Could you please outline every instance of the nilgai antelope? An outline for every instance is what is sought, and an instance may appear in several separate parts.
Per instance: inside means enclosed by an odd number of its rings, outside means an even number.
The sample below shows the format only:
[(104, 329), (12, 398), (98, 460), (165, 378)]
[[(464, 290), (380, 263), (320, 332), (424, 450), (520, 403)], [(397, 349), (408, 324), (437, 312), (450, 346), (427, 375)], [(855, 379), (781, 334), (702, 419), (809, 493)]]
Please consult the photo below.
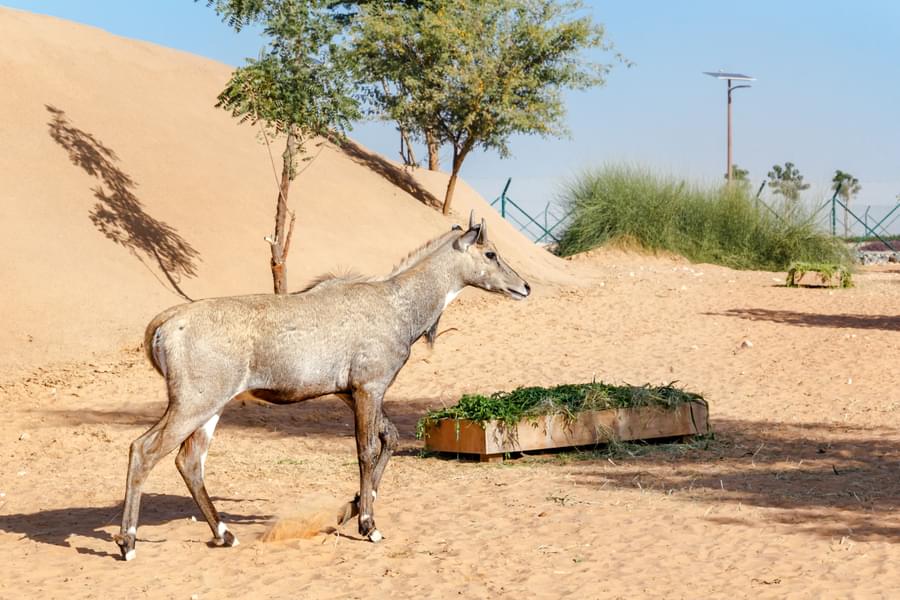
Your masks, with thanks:
[(341, 525), (357, 514), (359, 533), (374, 543), (383, 539), (375, 524), (373, 507), (380, 480), (398, 439), (397, 430), (383, 413), (383, 396), (409, 357), (411, 345), (423, 335), (433, 343), (441, 313), (466, 285), (522, 299), (530, 294), (530, 286), (502, 260), (488, 239), (485, 222), (475, 225), (471, 216), (467, 231), (457, 227), (413, 252), (386, 277), (332, 277), (320, 280), (301, 292), (288, 295), (256, 295), (208, 299), (173, 307), (156, 316), (146, 328), (144, 346), (150, 361), (167, 382), (168, 407), (158, 422), (131, 444), (121, 531), (115, 538), (125, 560), (133, 560), (142, 484), (160, 459), (180, 446), (175, 465), (210, 527), (217, 545), (235, 546), (239, 541), (221, 520), (204, 486), (205, 459), (221, 414), (231, 398), (246, 390), (262, 400), (282, 405), (337, 393), (353, 410), (360, 477), (359, 492), (337, 520)]

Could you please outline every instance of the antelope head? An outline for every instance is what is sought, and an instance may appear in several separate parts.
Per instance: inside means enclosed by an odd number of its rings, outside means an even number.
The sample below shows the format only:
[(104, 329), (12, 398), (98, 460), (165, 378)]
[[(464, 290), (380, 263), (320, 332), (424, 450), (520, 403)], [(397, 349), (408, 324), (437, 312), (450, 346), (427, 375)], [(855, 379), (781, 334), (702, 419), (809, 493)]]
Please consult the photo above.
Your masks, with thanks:
[(515, 272), (500, 256), (495, 246), (488, 241), (486, 224), (483, 218), (480, 224), (474, 224), (472, 215), (470, 215), (469, 229), (453, 243), (454, 250), (461, 253), (464, 266), (464, 280), (466, 285), (471, 285), (491, 292), (504, 294), (516, 300), (525, 299), (530, 293), (530, 285)]

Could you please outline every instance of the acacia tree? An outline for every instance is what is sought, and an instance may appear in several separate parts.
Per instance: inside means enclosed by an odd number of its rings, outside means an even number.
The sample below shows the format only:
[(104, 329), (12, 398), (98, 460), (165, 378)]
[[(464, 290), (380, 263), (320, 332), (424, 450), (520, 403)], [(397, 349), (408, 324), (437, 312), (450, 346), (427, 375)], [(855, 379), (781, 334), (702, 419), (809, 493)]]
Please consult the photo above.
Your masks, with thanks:
[[(439, 170), (439, 146), (434, 131), (437, 125), (434, 119), (428, 119), (425, 108), (420, 105), (424, 98), (414, 96), (412, 92), (420, 90), (419, 79), (442, 67), (439, 47), (420, 44), (414, 47), (409, 42), (419, 36), (423, 22), (423, 3), (418, 1), (374, 2), (360, 2), (353, 34), (354, 53), (357, 78), (362, 84), (363, 95), (371, 112), (396, 123), (401, 137), (401, 155), (403, 147), (411, 148), (410, 139), (424, 141), (428, 155), (428, 169)], [(416, 162), (408, 152), (403, 158), (407, 164)]]
[(850, 174), (837, 169), (832, 180), (832, 188), (844, 200), (844, 236), (849, 238), (849, 205), (851, 201), (861, 190), (861, 185), (858, 179)]
[(229, 111), (242, 122), (261, 123), (265, 129), (264, 134), (283, 137), (282, 169), (276, 204), (275, 230), (267, 239), (271, 247), (271, 267), (275, 294), (287, 294), (287, 274), (286, 263), (292, 235), (294, 218), (286, 232), (290, 185), (296, 176), (298, 159), (308, 141), (317, 136), (328, 136), (348, 128), (352, 119), (358, 117), (358, 105), (352, 94), (352, 82), (346, 63), (346, 57), (338, 39), (341, 32), (340, 19), (336, 19), (332, 3), (325, 0), (209, 0), (208, 4), (236, 31), (251, 23), (261, 24), (268, 43), (258, 59), (249, 59), (245, 65), (235, 70), (228, 84), (218, 97), (218, 106)]
[(422, 0), (419, 6), (369, 4), (362, 6), (353, 35), (354, 50), (367, 80), (371, 97), (396, 121), (435, 146), (448, 143), (452, 149), (451, 172), (443, 204), (443, 214), (449, 212), (458, 175), (467, 156), (475, 148), (498, 151), (504, 157), (509, 155), (509, 139), (514, 134), (535, 134), (554, 137), (565, 134), (562, 92), (567, 89), (583, 89), (603, 84), (611, 65), (583, 60), (582, 52), (594, 48), (608, 50), (603, 28), (588, 16), (577, 16), (582, 7), (579, 1), (529, 0), (482, 0), (478, 2), (458, 2), (450, 0)]
[(799, 199), (801, 191), (808, 189), (811, 185), (803, 182), (803, 177), (792, 162), (786, 162), (783, 167), (777, 164), (773, 166), (772, 170), (768, 172), (768, 186), (773, 189), (774, 193), (781, 195), (792, 203), (796, 203)]

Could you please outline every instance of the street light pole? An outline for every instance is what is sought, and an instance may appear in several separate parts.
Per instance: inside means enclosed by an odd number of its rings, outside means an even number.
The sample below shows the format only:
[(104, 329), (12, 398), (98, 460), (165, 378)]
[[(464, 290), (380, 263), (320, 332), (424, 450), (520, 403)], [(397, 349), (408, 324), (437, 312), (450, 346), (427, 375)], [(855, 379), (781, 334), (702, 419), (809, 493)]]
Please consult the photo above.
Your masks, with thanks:
[(727, 166), (726, 177), (730, 185), (733, 177), (733, 164), (732, 155), (733, 149), (732, 122), (732, 92), (737, 89), (752, 87), (748, 84), (738, 85), (733, 85), (733, 80), (740, 81), (754, 81), (755, 78), (745, 75), (737, 73), (724, 73), (720, 71), (718, 72), (703, 72), (718, 79), (725, 79), (727, 82)]
[(733, 165), (732, 154), (732, 146), (733, 148), (732, 136), (732, 80), (728, 78), (727, 83), (727, 166), (726, 175), (729, 185), (732, 181), (733, 175), (732, 163)]

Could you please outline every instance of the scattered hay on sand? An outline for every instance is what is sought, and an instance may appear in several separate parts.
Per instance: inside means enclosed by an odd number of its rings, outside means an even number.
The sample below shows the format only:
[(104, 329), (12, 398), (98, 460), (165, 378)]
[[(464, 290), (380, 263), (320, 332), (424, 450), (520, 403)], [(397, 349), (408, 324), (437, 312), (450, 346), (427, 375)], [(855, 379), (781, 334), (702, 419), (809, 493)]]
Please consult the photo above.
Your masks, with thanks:
[(337, 529), (338, 517), (344, 513), (345, 504), (330, 496), (316, 496), (301, 498), (299, 509), (295, 507), (284, 511), (279, 511), (278, 515), (272, 519), (267, 529), (260, 538), (261, 542), (268, 543), (299, 539), (308, 539), (320, 534), (327, 534), (334, 533)]

